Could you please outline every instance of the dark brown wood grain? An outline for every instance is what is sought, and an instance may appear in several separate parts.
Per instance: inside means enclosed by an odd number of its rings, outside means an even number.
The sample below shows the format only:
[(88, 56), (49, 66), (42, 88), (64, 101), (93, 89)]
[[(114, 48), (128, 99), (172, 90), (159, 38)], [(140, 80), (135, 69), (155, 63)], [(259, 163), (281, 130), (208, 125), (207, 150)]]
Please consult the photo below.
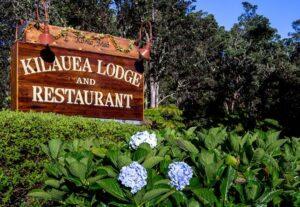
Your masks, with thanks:
[[(68, 115), (78, 115), (90, 117), (110, 119), (133, 120), (143, 121), (144, 84), (143, 75), (141, 83), (138, 87), (129, 83), (122, 79), (121, 80), (111, 77), (97, 74), (98, 60), (102, 60), (103, 67), (110, 63), (122, 66), (125, 70), (131, 70), (141, 74), (136, 70), (135, 65), (137, 59), (133, 58), (116, 56), (91, 52), (87, 52), (70, 49), (66, 49), (59, 47), (51, 46), (51, 49), (54, 53), (56, 57), (65, 56), (77, 56), (83, 59), (88, 58), (93, 72), (71, 71), (56, 71), (44, 72), (26, 75), (23, 67), (20, 61), (29, 58), (40, 57), (40, 51), (46, 47), (43, 45), (31, 43), (16, 42), (12, 49), (11, 78), (12, 109), (27, 111), (51, 112)], [(133, 98), (130, 102), (130, 108), (122, 107), (115, 107), (87, 105), (60, 103), (55, 103), (37, 102), (33, 101), (33, 86), (60, 88), (92, 91), (98, 91), (102, 92), (105, 98), (109, 92), (114, 99), (114, 93), (125, 94), (131, 94)], [(95, 85), (90, 85), (76, 84), (76, 80), (80, 77), (93, 79), (96, 81)], [(67, 100), (67, 94), (63, 97)], [(46, 67), (52, 64), (47, 63)]]

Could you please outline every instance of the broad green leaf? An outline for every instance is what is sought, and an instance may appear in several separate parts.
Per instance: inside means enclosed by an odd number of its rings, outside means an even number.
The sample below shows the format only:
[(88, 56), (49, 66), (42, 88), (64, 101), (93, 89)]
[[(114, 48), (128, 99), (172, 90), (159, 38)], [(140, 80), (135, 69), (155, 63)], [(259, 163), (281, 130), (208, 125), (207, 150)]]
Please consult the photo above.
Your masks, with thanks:
[(197, 127), (190, 127), (188, 130), (184, 131), (186, 137), (192, 137), (190, 136), (194, 135), (194, 133)]
[(236, 174), (236, 173), (235, 169), (230, 166), (229, 166), (227, 171), (227, 175), (225, 179), (222, 182), (220, 188), (221, 193), (222, 197), (226, 203), (228, 200), (228, 193), (231, 186), (235, 178)]
[(176, 204), (176, 206), (186, 206), (188, 202), (186, 201), (188, 201), (186, 196), (185, 195), (182, 191), (176, 191), (176, 192), (172, 194), (172, 198), (175, 200)]
[(198, 154), (199, 152), (197, 148), (189, 141), (180, 139), (179, 139), (176, 141), (179, 147), (184, 150), (194, 154)]
[(106, 175), (107, 177), (107, 173), (101, 175), (99, 175), (92, 177), (88, 178), (87, 180), (89, 184), (95, 183), (97, 181), (105, 177)]
[(80, 162), (76, 161), (69, 164), (69, 169), (70, 173), (76, 177), (81, 178), (79, 179), (84, 180), (86, 178), (87, 166)]
[(117, 198), (124, 201), (127, 201), (123, 192), (117, 181), (118, 180), (116, 180), (112, 178), (107, 178), (109, 179), (104, 179), (96, 182), (104, 189), (104, 190), (112, 195)]
[(99, 147), (93, 147), (91, 150), (91, 152), (95, 155), (99, 157), (104, 158), (107, 152), (107, 149)]
[(62, 197), (67, 193), (59, 190), (53, 189), (52, 189), (48, 192), (51, 196), (52, 200), (60, 201), (64, 198)]
[(49, 193), (44, 191), (45, 190), (38, 189), (37, 189), (30, 191), (28, 194), (28, 196), (40, 199), (49, 200), (53, 199), (52, 198), (52, 197)]
[(156, 185), (165, 184), (169, 184), (170, 182), (170, 180), (168, 179), (161, 179), (163, 180), (159, 180), (153, 183), (154, 187)]
[(148, 169), (150, 169), (154, 167), (154, 166), (158, 164), (164, 159), (163, 157), (155, 156), (154, 157), (150, 157), (148, 158), (143, 162), (143, 166)]
[(243, 190), (243, 185), (239, 184), (233, 186), (239, 194), (239, 197), (242, 203), (246, 202), (245, 201), (245, 198)]
[(149, 148), (139, 147), (133, 154), (133, 160), (138, 162), (142, 162), (150, 152), (151, 150)]
[(215, 162), (214, 157), (215, 157), (214, 153), (206, 150), (201, 150), (200, 157), (200, 161), (203, 165), (204, 166), (209, 165)]
[(194, 188), (196, 189), (191, 189), (192, 191), (204, 204), (212, 206), (213, 205), (218, 202), (217, 198), (212, 190), (205, 188)]
[(63, 199), (63, 197), (65, 194), (65, 192), (54, 189), (50, 190), (52, 191), (46, 192), (44, 190), (38, 189), (36, 189), (31, 191), (28, 193), (28, 197), (29, 196), (39, 199), (48, 200), (54, 200), (58, 201)]
[(257, 196), (260, 191), (260, 186), (258, 182), (254, 180), (250, 180), (250, 182), (249, 180), (245, 187), (245, 192), (248, 200), (255, 200)]
[(58, 164), (46, 164), (45, 166), (47, 173), (57, 178), (59, 177), (60, 173), (59, 169)]
[(194, 199), (192, 198), (188, 203), (188, 207), (200, 207), (200, 203)]
[(50, 152), (48, 146), (47, 146), (44, 144), (39, 145), (41, 146), (41, 150), (48, 156), (51, 157)]
[(207, 149), (215, 149), (218, 145), (222, 144), (225, 140), (227, 135), (226, 128), (219, 127), (213, 128), (212, 128), (208, 130), (203, 130), (203, 131), (201, 134), (200, 132), (201, 138), (204, 142)]
[(59, 188), (60, 186), (60, 182), (58, 180), (54, 179), (49, 179), (45, 181), (45, 185), (50, 186), (55, 188)]
[(170, 147), (168, 146), (163, 146), (165, 147), (161, 147), (158, 153), (158, 156), (165, 156), (166, 154), (170, 149)]
[(58, 139), (53, 139), (49, 141), (49, 148), (50, 154), (53, 159), (57, 159), (62, 145), (62, 141)]
[(232, 148), (235, 152), (239, 152), (240, 151), (241, 139), (237, 134), (233, 133), (231, 133), (229, 137), (231, 146)]
[(268, 189), (266, 189), (264, 193), (257, 199), (257, 204), (267, 204), (271, 201), (276, 197), (282, 193), (282, 190), (275, 190), (271, 191)]
[(142, 200), (143, 204), (144, 203), (148, 202), (157, 197), (171, 190), (167, 188), (157, 188), (159, 189), (154, 189), (147, 192), (145, 194)]
[(97, 173), (101, 175), (102, 173), (103, 175), (105, 171), (107, 173), (109, 177), (116, 177), (117, 175), (117, 174), (114, 169), (113, 167), (109, 166), (102, 166), (97, 168)]
[(74, 177), (69, 176), (65, 177), (65, 179), (71, 181), (72, 182), (77, 186), (82, 186), (82, 182), (81, 179)]
[(132, 163), (132, 159), (131, 161), (130, 157), (124, 155), (120, 155), (117, 160), (118, 166), (119, 168), (123, 168), (121, 167), (126, 166)]
[(114, 165), (116, 167), (118, 167), (118, 158), (120, 154), (118, 150), (114, 149), (110, 149), (107, 153), (107, 155), (111, 161)]
[(124, 207), (136, 207), (136, 205), (132, 204), (124, 204), (115, 202), (111, 202), (110, 201), (109, 206)]

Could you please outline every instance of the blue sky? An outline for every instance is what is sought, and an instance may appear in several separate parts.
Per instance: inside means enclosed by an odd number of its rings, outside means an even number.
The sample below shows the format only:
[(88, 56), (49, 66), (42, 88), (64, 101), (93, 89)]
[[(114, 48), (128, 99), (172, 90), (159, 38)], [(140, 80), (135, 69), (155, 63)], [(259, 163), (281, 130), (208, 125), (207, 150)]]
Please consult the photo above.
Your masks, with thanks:
[[(289, 32), (293, 31), (291, 24), (295, 20), (300, 18), (300, 0), (249, 0), (247, 1), (253, 4), (258, 5), (257, 13), (265, 16), (270, 19), (271, 26), (277, 29), (282, 38), (288, 37)], [(224, 26), (227, 30), (231, 28), (233, 24), (237, 22), (240, 15), (243, 11), (242, 4), (243, 0), (197, 0), (196, 6), (197, 10), (201, 10), (205, 11), (214, 15), (218, 22), (220, 26)]]

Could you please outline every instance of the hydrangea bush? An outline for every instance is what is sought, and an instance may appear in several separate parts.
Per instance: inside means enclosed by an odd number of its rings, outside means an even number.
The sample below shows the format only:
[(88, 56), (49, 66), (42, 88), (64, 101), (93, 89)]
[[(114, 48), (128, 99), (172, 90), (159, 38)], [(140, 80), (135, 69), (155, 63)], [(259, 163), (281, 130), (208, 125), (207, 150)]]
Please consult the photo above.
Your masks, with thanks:
[(271, 131), (265, 132), (261, 131), (249, 132), (242, 136), (232, 132), (227, 132), (225, 128), (214, 128), (195, 133), (195, 127), (185, 131), (166, 130), (161, 132), (159, 137), (164, 137), (158, 146), (155, 133), (140, 132), (132, 136), (129, 142), (129, 148), (127, 142), (114, 144), (107, 148), (103, 148), (92, 140), (74, 140), (70, 142), (63, 142), (59, 140), (51, 140), (48, 146), (42, 146), (43, 151), (49, 156), (50, 162), (46, 167), (48, 178), (43, 189), (34, 190), (28, 195), (32, 198), (41, 198), (45, 201), (50, 200), (52, 205), (46, 204), (47, 206), (112, 206), (165, 206), (169, 207), (176, 206), (218, 206), (222, 207), (233, 206), (298, 206), (300, 200), (299, 185), (299, 139), (279, 139), (279, 132)]
[(129, 144), (132, 149), (137, 149), (141, 144), (145, 143), (149, 144), (151, 148), (155, 148), (157, 145), (157, 139), (155, 134), (153, 133), (150, 134), (148, 131), (144, 131), (142, 132), (138, 132), (131, 137)]

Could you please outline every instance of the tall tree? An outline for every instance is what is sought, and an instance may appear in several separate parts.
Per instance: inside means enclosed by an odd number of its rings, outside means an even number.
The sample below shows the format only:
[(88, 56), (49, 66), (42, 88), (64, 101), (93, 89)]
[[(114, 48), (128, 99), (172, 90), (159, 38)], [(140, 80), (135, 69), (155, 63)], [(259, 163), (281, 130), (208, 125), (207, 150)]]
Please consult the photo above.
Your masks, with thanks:
[[(146, 64), (145, 75), (147, 80), (146, 85), (148, 89), (150, 102), (149, 106), (153, 108), (158, 106), (160, 99), (163, 99), (160, 87), (163, 79), (166, 75), (168, 70), (177, 70), (179, 67), (171, 68), (170, 65), (174, 65), (174, 58), (171, 58), (172, 51), (181, 44), (182, 44), (184, 35), (178, 34), (178, 31), (185, 33), (189, 30), (186, 18), (187, 13), (192, 7), (192, 3), (195, 1), (177, 0), (154, 0), (150, 1), (144, 0), (126, 0), (122, 1), (116, 0), (117, 15), (117, 19), (120, 32), (122, 34), (134, 37), (143, 21), (151, 21), (153, 28), (153, 37), (154, 35), (151, 62)], [(176, 59), (177, 64), (184, 59)]]
[[(60, 26), (70, 26), (79, 29), (103, 33), (108, 33), (115, 34), (117, 33), (114, 20), (115, 20), (114, 11), (112, 7), (113, 1), (111, 0), (94, 0), (82, 1), (78, 0), (70, 1), (68, 0), (54, 1), (46, 0), (47, 4), (49, 5), (50, 23)], [(9, 95), (9, 65), (10, 61), (9, 56), (10, 47), (14, 43), (15, 37), (15, 29), (17, 24), (21, 19), (24, 20), (30, 21), (35, 19), (34, 11), (36, 6), (39, 6), (42, 10), (41, 1), (39, 0), (11, 0), (9, 1), (0, 1), (0, 30), (1, 28), (0, 38), (0, 108), (4, 107), (8, 107), (9, 101), (8, 99)], [(43, 19), (43, 11), (40, 10), (41, 19)]]

